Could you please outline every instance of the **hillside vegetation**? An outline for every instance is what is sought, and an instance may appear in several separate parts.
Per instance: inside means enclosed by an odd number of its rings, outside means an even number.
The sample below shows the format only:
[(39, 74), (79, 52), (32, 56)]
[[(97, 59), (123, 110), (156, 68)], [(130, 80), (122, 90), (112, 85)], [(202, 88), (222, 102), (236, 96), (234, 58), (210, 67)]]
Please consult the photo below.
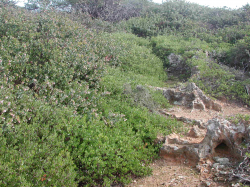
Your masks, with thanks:
[[(18, 7), (9, 1), (0, 1), (0, 120), (0, 182), (2, 186), (109, 186), (113, 184), (128, 184), (132, 177), (140, 177), (150, 174), (149, 163), (158, 157), (160, 145), (156, 140), (157, 134), (165, 135), (183, 130), (183, 125), (175, 120), (165, 118), (158, 114), (157, 109), (170, 107), (170, 105), (160, 92), (153, 90), (152, 86), (162, 87), (167, 86), (166, 80), (193, 81), (204, 91), (214, 97), (225, 97), (249, 105), (250, 101), (246, 88), (250, 83), (249, 77), (250, 49), (250, 6), (247, 5), (237, 10), (210, 8), (182, 1), (168, 1), (161, 5), (146, 1), (121, 0), (118, 4), (113, 1), (97, 0), (98, 6), (91, 1), (64, 1), (49, 3), (45, 1), (37, 1), (32, 4), (27, 4), (25, 8)], [(193, 75), (192, 70), (195, 66), (198, 70), (199, 74)], [(72, 8), (66, 11), (65, 6)]]

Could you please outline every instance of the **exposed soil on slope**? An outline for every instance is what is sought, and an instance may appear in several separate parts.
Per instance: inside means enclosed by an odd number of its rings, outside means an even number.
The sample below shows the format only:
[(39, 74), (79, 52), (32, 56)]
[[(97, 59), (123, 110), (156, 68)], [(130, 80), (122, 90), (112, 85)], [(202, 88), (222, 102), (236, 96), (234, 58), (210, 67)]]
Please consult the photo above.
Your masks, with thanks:
[(199, 186), (200, 184), (199, 173), (193, 168), (183, 165), (177, 165), (173, 163), (169, 163), (162, 159), (163, 160), (158, 160), (151, 164), (151, 168), (153, 169), (153, 174), (150, 176), (140, 179), (135, 179), (132, 184), (129, 185), (129, 187), (149, 187), (168, 186), (177, 186), (184, 187), (195, 186)]
[(250, 114), (250, 109), (246, 106), (240, 106), (239, 104), (222, 102), (221, 101), (217, 101), (222, 107), (222, 112), (218, 112), (213, 110), (207, 109), (205, 110), (189, 109), (183, 106), (174, 106), (169, 110), (165, 110), (167, 113), (175, 115), (177, 117), (184, 117), (186, 118), (198, 120), (203, 120), (201, 121), (206, 122), (210, 119), (217, 118), (225, 118), (239, 114), (245, 115), (246, 114)]
[[(134, 179), (132, 183), (126, 187), (196, 187), (207, 186), (207, 184), (201, 181), (200, 178), (200, 174), (195, 168), (184, 165), (174, 164), (176, 163), (170, 163), (162, 159), (158, 160), (151, 164), (151, 168), (153, 169), (153, 172), (151, 176), (146, 177), (138, 179)], [(226, 187), (231, 186), (229, 183), (225, 182), (217, 182), (215, 187)]]
[[(193, 167), (187, 166), (184, 162), (181, 166), (180, 163), (169, 162), (163, 159), (160, 159), (151, 164), (153, 171), (152, 175), (144, 178), (139, 179), (135, 179), (128, 187), (150, 187), (165, 186), (172, 187), (170, 186), (182, 187), (210, 186), (205, 183), (201, 179), (201, 174)], [(222, 106), (222, 112), (218, 112), (213, 110), (205, 109), (207, 110), (196, 110), (198, 109), (192, 110), (187, 108), (183, 106), (175, 106), (168, 110), (163, 110), (167, 113), (177, 117), (183, 117), (196, 120), (201, 120), (206, 123), (209, 119), (218, 118), (225, 118), (239, 114), (246, 114), (250, 115), (250, 109), (246, 106), (241, 106), (237, 104), (233, 103), (229, 103), (220, 101), (216, 101)], [(215, 182), (211, 186), (224, 187), (228, 186), (232, 186), (232, 184), (225, 182)], [(184, 132), (183, 134), (182, 134), (183, 138), (188, 138)], [(186, 126), (190, 128), (190, 124)], [(201, 140), (195, 139), (200, 142)]]

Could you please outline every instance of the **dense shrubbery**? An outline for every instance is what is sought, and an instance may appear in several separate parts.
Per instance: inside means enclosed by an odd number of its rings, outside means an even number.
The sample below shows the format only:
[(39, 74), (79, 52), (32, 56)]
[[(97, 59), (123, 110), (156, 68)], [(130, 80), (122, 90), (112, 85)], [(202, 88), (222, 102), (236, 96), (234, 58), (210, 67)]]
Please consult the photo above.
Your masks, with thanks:
[[(148, 165), (153, 158), (157, 157), (159, 146), (153, 143), (158, 133), (166, 134), (179, 129), (180, 124), (174, 121), (149, 112), (146, 108), (133, 102), (130, 95), (123, 95), (124, 83), (130, 83), (133, 87), (139, 84), (161, 86), (166, 78), (161, 60), (152, 53), (151, 49), (146, 47), (150, 44), (147, 40), (138, 38), (130, 34), (119, 33), (115, 34), (97, 33), (93, 30), (87, 29), (80, 23), (72, 21), (71, 17), (58, 13), (47, 12), (33, 13), (14, 7), (1, 7), (0, 42), (1, 46), (0, 59), (0, 87), (0, 136), (1, 140), (0, 163), (1, 183), (5, 186), (85, 186), (99, 185), (108, 186), (113, 183), (127, 183), (131, 176), (142, 176), (150, 173)], [(151, 90), (153, 103), (161, 101), (163, 97)]]
[(169, 61), (168, 56), (172, 53), (179, 54), (183, 56), (184, 60), (186, 60), (189, 58), (193, 57), (197, 51), (201, 50), (205, 52), (209, 50), (209, 46), (207, 43), (196, 38), (187, 38), (171, 35), (167, 36), (161, 36), (155, 37), (151, 39), (151, 44), (153, 48), (153, 52), (163, 60), (164, 64), (164, 66), (168, 67), (169, 65)]
[[(230, 68), (224, 68), (224, 66), (218, 64), (218, 62), (223, 63), (238, 69), (244, 68), (245, 71), (248, 71), (249, 60), (248, 51), (249, 53), (247, 36), (245, 40), (240, 40), (233, 46), (227, 43), (208, 43), (196, 38), (188, 38), (170, 35), (168, 36), (158, 36), (151, 39), (152, 48), (154, 53), (161, 58), (168, 71), (174, 71), (172, 74), (184, 80), (190, 78), (192, 72), (191, 71), (192, 67), (198, 66), (199, 74), (188, 81), (195, 81), (201, 89), (215, 97), (227, 97), (233, 99), (242, 101), (245, 103), (250, 104), (250, 99), (244, 87), (250, 83), (248, 79), (244, 78), (243, 73), (241, 79), (238, 75), (242, 73), (240, 73), (235, 70), (231, 72)], [(227, 61), (222, 62), (223, 57)]]
[[(169, 103), (160, 93), (153, 90), (151, 86), (164, 86), (167, 79), (166, 68), (182, 79), (196, 82), (201, 89), (216, 97), (224, 96), (240, 100), (250, 105), (249, 97), (245, 91), (245, 85), (250, 84), (249, 79), (238, 79), (238, 72), (220, 64), (224, 64), (249, 72), (249, 27), (248, 20), (249, 14), (248, 5), (239, 10), (213, 9), (182, 1), (168, 1), (162, 5), (146, 2), (137, 4), (129, 0), (120, 5), (125, 10), (130, 6), (138, 6), (139, 14), (113, 18), (114, 12), (107, 12), (108, 8), (113, 9), (116, 5), (109, 7), (103, 4), (102, 15), (97, 15), (93, 12), (74, 6), (74, 11), (64, 12), (41, 8), (40, 12), (30, 12), (21, 8), (14, 7), (11, 1), (5, 1), (0, 4), (0, 138), (0, 183), (6, 186), (110, 186), (111, 184), (128, 183), (132, 176), (143, 176), (150, 173), (148, 165), (157, 155), (160, 145), (154, 143), (157, 134), (165, 134), (181, 130), (181, 124), (174, 120), (164, 118), (157, 114), (158, 107), (169, 107)], [(191, 68), (197, 65), (199, 73), (191, 78)], [(223, 17), (210, 17), (215, 12)], [(128, 20), (113, 24), (123, 18)], [(95, 5), (93, 11), (99, 8)], [(49, 4), (52, 8), (55, 4)]]
[(233, 48), (231, 49), (227, 55), (228, 57), (228, 61), (224, 63), (232, 67), (234, 67), (238, 69), (242, 69), (245, 71), (249, 72), (250, 70), (250, 37), (248, 36), (247, 36), (242, 39), (238, 41), (237, 42)]
[(239, 26), (244, 27), (246, 26), (247, 19), (244, 18), (248, 16), (248, 9), (247, 5), (241, 9), (237, 10), (233, 10), (222, 8), (211, 8), (199, 5), (194, 3), (190, 3), (183, 0), (172, 0), (164, 2), (162, 5), (151, 5), (139, 19), (135, 18), (130, 19), (126, 22), (121, 23), (121, 25), (128, 29), (133, 33), (139, 36), (145, 37), (149, 37), (157, 35), (174, 34), (182, 35), (190, 37), (198, 37), (203, 40), (209, 41), (218, 39), (217, 37), (218, 31), (223, 31), (223, 35), (232, 39), (231, 36), (238, 35), (239, 32), (243, 32), (238, 29), (234, 29), (234, 32), (225, 34), (224, 33), (226, 31)]
[(201, 54), (197, 54), (197, 58), (190, 59), (189, 62), (190, 63), (194, 66), (198, 66), (199, 71), (198, 75), (193, 77), (190, 81), (192, 81), (196, 83), (201, 89), (215, 97), (221, 98), (225, 97), (234, 100), (242, 101), (243, 103), (247, 103), (249, 106), (250, 102), (249, 97), (245, 89), (245, 85), (249, 85), (250, 81), (249, 79), (244, 80), (240, 79), (238, 79), (238, 72), (236, 71), (232, 71), (228, 68), (226, 68), (210, 60), (206, 57), (205, 58), (205, 54), (199, 53)]

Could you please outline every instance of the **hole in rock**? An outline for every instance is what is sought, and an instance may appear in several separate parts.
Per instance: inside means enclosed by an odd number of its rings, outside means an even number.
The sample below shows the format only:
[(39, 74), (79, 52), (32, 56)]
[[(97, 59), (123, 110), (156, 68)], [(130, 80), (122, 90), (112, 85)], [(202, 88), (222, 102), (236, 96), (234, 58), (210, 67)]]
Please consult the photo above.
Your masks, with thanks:
[(245, 139), (246, 138), (242, 137), (240, 143), (245, 143)]
[(216, 157), (217, 156), (229, 156), (230, 154), (230, 149), (224, 141), (221, 142), (221, 143), (216, 146), (214, 150), (215, 150)]

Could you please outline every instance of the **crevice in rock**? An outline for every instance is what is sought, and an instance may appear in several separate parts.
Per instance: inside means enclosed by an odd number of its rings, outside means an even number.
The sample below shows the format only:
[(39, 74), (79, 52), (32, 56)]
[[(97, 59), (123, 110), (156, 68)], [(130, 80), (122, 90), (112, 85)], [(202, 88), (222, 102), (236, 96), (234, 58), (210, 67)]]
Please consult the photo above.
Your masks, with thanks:
[(228, 157), (226, 156), (230, 157), (232, 154), (230, 149), (227, 144), (226, 144), (224, 140), (216, 146), (214, 150), (215, 155), (217, 156)]
[(240, 144), (244, 142), (245, 142), (245, 138), (243, 136), (241, 139), (240, 137), (239, 144)]
[[(233, 170), (237, 167), (238, 162), (243, 160), (242, 153), (240, 150), (242, 143), (249, 142), (250, 129), (243, 123), (234, 124), (224, 119), (215, 118), (205, 123), (206, 133), (204, 134), (199, 132), (205, 131), (194, 125), (188, 134), (188, 137), (182, 137), (177, 134), (172, 134), (167, 136), (164, 144), (160, 151), (160, 156), (166, 160), (172, 163), (172, 162), (194, 166), (200, 171), (200, 175), (202, 180), (211, 182), (212, 187), (215, 181), (222, 181), (229, 180), (230, 176), (234, 176)], [(204, 139), (200, 141), (195, 141), (195, 139), (198, 140), (198, 137)]]

